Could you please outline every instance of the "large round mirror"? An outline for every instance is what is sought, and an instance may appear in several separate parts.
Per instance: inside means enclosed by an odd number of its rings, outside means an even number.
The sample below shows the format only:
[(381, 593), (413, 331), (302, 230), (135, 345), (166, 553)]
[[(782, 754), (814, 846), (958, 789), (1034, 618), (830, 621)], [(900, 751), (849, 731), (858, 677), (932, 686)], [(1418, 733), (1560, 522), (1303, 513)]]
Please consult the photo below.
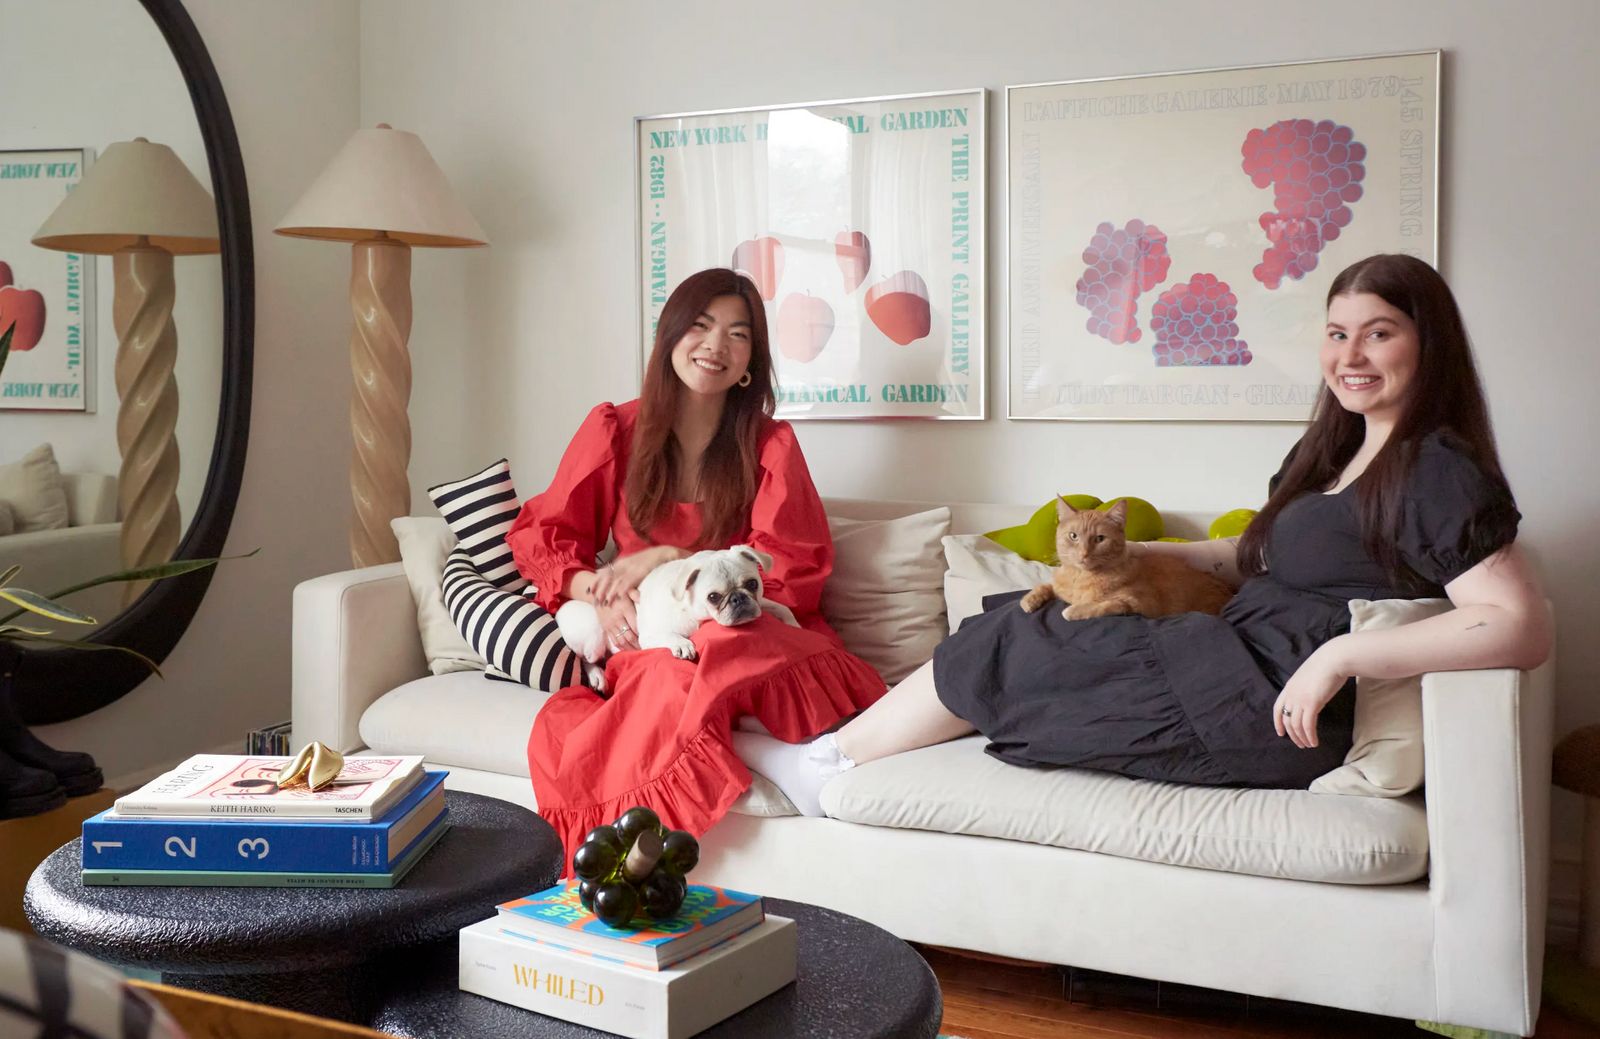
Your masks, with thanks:
[[(0, 0), (0, 66), (16, 88), (0, 108), (0, 334), (11, 328), (10, 352), (0, 373), (0, 572), (19, 564), (13, 585), (48, 595), (115, 571), (221, 554), (237, 494), (248, 426), (253, 316), (252, 245), (243, 167), (224, 94), (203, 43), (179, 0)], [(97, 620), (94, 626), (45, 622), (52, 637), (129, 648), (159, 663), (181, 636), (211, 580), (209, 570), (144, 585), (106, 584), (61, 600)], [(26, 722), (64, 722), (108, 704), (149, 676), (149, 667), (128, 653), (76, 649), (34, 640), (17, 644), (11, 689)]]

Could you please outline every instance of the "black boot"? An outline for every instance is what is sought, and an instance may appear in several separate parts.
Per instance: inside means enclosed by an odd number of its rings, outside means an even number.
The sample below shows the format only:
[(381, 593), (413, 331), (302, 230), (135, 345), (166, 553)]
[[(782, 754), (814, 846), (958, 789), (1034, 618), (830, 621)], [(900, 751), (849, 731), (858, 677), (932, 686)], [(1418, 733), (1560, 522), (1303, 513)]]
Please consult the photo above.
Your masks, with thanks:
[(42, 813), (66, 805), (67, 795), (62, 786), (50, 771), (25, 766), (0, 750), (0, 819), (23, 817)]
[(10, 679), (15, 667), (16, 655), (12, 648), (0, 640), (0, 754), (9, 756), (17, 764), (53, 774), (68, 796), (79, 796), (95, 791), (103, 785), (103, 775), (92, 757), (86, 753), (57, 751), (34, 736), (15, 710), (10, 691)]

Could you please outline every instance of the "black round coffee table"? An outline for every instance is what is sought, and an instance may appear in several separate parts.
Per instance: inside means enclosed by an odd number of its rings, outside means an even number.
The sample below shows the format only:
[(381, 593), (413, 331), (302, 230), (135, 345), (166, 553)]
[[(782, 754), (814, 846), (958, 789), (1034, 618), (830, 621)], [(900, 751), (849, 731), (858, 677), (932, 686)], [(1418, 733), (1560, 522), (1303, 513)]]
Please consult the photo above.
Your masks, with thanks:
[(496, 904), (551, 886), (559, 876), (563, 853), (554, 831), (533, 812), (505, 801), (457, 791), (445, 792), (451, 828), (394, 889), (349, 889), (84, 886), (81, 882), (81, 837), (52, 852), (28, 880), (23, 910), (40, 936), (117, 965), (155, 971), (168, 984), (353, 1022), (365, 1020), (375, 1010), (375, 995), (394, 961), (404, 963), (414, 949), (443, 941), (453, 950), (458, 929), (494, 915)]
[[(765, 902), (768, 913), (797, 920), (797, 981), (705, 1031), (697, 1039), (792, 1037), (819, 1039), (933, 1039), (942, 1017), (942, 999), (934, 973), (914, 949), (888, 932), (854, 917), (812, 905), (768, 898)], [(608, 1034), (458, 990), (457, 943), (443, 943), (415, 961), (396, 968), (368, 1026), (397, 1036), (430, 1039), (470, 1036), (474, 1039), (604, 1039)]]

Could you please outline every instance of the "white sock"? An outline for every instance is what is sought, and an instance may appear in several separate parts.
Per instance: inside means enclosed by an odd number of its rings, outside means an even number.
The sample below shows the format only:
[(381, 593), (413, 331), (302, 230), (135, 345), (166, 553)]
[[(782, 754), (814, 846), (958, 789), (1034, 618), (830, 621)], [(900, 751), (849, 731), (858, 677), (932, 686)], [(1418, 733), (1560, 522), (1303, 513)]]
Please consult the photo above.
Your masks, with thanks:
[(820, 804), (820, 792), (827, 782), (856, 763), (839, 751), (833, 734), (829, 733), (805, 744), (788, 744), (769, 735), (744, 731), (734, 731), (731, 738), (736, 752), (748, 767), (772, 781), (804, 816), (821, 817), (826, 814)]

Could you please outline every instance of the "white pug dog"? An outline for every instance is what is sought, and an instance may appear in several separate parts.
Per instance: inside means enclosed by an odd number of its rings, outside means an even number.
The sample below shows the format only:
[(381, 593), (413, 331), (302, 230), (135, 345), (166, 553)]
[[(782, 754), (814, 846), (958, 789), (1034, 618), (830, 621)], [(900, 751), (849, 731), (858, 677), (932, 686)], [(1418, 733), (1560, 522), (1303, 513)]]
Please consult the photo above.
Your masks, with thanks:
[[(772, 557), (744, 544), (725, 550), (707, 550), (657, 566), (639, 583), (636, 610), (638, 643), (641, 649), (667, 648), (679, 659), (696, 660), (696, 650), (688, 637), (707, 619), (729, 627), (749, 623), (766, 610), (788, 625), (799, 626), (790, 608), (763, 597), (762, 571), (771, 568)], [(567, 645), (584, 660), (591, 687), (605, 689), (603, 660), (612, 647), (593, 604), (571, 599), (556, 611), (558, 626)]]

